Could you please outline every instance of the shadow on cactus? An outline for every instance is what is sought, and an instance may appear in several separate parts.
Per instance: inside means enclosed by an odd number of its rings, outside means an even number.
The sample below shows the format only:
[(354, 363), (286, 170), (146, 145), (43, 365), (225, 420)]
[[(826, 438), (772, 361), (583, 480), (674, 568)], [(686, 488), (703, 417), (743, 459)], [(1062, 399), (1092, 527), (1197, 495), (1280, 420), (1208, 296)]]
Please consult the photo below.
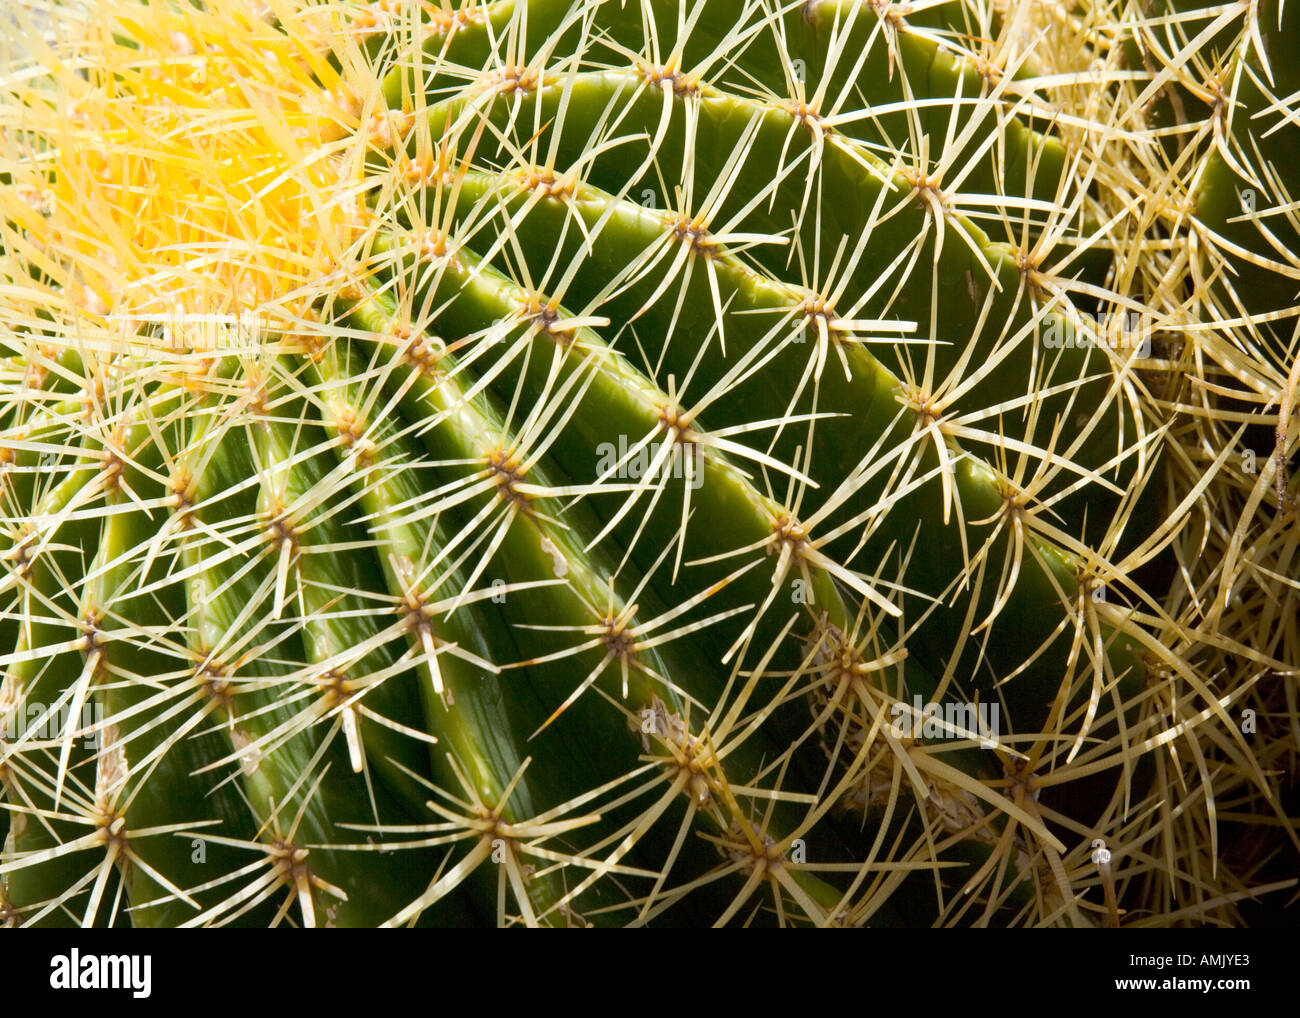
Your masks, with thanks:
[[(1253, 127), (1196, 131), (1179, 96), (1189, 46), (1249, 62), (1254, 4), (1165, 18), (1098, 6), (1130, 45), (1099, 50), (1086, 28), (954, 0), (918, 11), (881, 2), (389, 3), (101, 0), (84, 10), (33, 2), (15, 13), (17, 48), (4, 58), (3, 143), (0, 664), (0, 920), (11, 925), (1233, 925), (1243, 901), (1295, 887), (1270, 869), (1298, 847), (1283, 802), (1298, 750), (1294, 635), (1265, 638), (1246, 583), (1272, 620), (1294, 617), (1295, 504), (1286, 487), (1297, 343), (1276, 300), (1296, 270), (1189, 205), (1229, 170), (1284, 184), (1294, 166), (1252, 165)], [(1240, 264), (1272, 276), (1257, 307), (1226, 282)], [(1278, 436), (1248, 473), (1238, 447), (1246, 427)]]

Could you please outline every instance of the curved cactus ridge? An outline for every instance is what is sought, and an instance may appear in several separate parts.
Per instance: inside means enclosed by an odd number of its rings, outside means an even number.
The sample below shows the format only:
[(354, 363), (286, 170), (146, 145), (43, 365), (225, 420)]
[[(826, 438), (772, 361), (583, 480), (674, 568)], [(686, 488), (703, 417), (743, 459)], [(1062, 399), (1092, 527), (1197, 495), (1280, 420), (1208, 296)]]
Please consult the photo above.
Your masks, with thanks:
[[(1115, 239), (1133, 211), (1073, 111), (1051, 113), (1049, 78), (1016, 23), (971, 23), (983, 6), (753, 0), (420, 4), (104, 0), (83, 16), (54, 9), (17, 16), (30, 72), (5, 84), (2, 484), (0, 919), (29, 925), (931, 924), (936, 922), (1118, 924), (1117, 892), (1171, 861), (1142, 846), (1171, 832), (1164, 767), (1214, 746), (1252, 788), (1268, 783), (1230, 712), (1249, 690), (1216, 683), (1217, 653), (1285, 664), (1181, 613), (1180, 563), (1209, 484), (1177, 489), (1150, 344), (1171, 313), (1130, 286)], [(1294, 276), (1293, 247), (1251, 248), (1220, 209), (1239, 163), (1226, 143), (1196, 162), (1204, 234), (1259, 270)], [(1289, 298), (1284, 287), (1246, 311), (1261, 321)], [(1095, 840), (1132, 846), (1101, 869)], [(1192, 900), (1229, 904), (1208, 877)]]

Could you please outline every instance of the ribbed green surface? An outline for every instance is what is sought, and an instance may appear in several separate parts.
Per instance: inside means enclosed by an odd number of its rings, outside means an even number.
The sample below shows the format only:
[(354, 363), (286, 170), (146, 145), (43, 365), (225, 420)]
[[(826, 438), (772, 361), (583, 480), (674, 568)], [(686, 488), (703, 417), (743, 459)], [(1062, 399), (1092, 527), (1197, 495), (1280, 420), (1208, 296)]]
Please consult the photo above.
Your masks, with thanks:
[[(902, 18), (861, 3), (576, 5), (540, 0), (426, 14), (406, 51), (381, 33), (365, 42), (378, 75), (349, 131), (387, 107), (410, 115), (404, 137), (383, 136), (341, 173), (359, 178), (372, 223), (295, 327), (224, 333), (225, 348), (166, 358), (96, 352), (105, 394), (90, 412), (76, 394), (89, 374), (72, 340), (33, 400), (5, 402), (3, 661), (17, 736), (4, 743), (0, 905), (22, 923), (145, 925), (930, 924), (971, 908), (990, 921), (1100, 922), (1082, 907), (1090, 833), (1144, 798), (1151, 776), (1128, 748), (1151, 736), (1145, 691), (1156, 676), (1159, 586), (1131, 573), (1129, 554), (1161, 526), (1162, 467), (1136, 351), (1047, 340), (1083, 334), (1067, 294), (1036, 270), (1060, 260), (1081, 305), (1114, 281), (1090, 185), (1073, 171), (1067, 131), (1033, 110), (1023, 66), (991, 70), (957, 42), (976, 27), (960, 3)], [(891, 705), (912, 700), (998, 705), (1000, 741), (890, 734)], [(50, 736), (24, 703), (98, 708), (98, 746)], [(1227, 236), (1225, 169), (1208, 165), (1200, 213)], [(1081, 774), (1046, 806), (1029, 778), (1076, 761)], [(15, 379), (32, 352), (6, 337)]]

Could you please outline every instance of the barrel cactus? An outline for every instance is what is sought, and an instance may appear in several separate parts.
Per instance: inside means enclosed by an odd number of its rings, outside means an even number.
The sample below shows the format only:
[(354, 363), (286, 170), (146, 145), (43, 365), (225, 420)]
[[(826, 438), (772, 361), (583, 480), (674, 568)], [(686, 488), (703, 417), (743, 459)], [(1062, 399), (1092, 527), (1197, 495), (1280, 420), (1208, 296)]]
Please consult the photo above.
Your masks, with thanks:
[(1193, 5), (555, 0), (321, 2), (310, 0), (28, 2), (13, 13), (2, 95), (0, 662), (0, 921), (10, 925), (1143, 925), (1243, 922), (1246, 901), (1293, 886), (1294, 831), (1286, 816), (1300, 735), (1296, 698), (1294, 445), (1296, 240), (1295, 69), (1270, 63), (1297, 31), (1272, 3)]

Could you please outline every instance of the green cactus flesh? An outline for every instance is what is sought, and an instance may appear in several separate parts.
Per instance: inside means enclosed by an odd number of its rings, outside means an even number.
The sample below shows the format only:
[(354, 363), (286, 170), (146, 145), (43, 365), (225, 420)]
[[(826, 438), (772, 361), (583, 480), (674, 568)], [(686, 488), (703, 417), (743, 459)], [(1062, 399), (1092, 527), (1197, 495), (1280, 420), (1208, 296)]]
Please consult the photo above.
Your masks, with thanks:
[[(1174, 429), (1152, 396), (1151, 336), (1172, 319), (1122, 271), (1117, 222), (1134, 211), (1070, 117), (1053, 118), (1032, 52), (975, 45), (1024, 32), (978, 5), (817, 2), (382, 4), (109, 2), (81, 20), (20, 15), (26, 40), (47, 30), (85, 55), (80, 75), (38, 45), (5, 93), (2, 468), (0, 919), (15, 925), (1118, 924), (1122, 908), (1143, 910), (1150, 873), (1174, 860), (1167, 773), (1213, 744), (1248, 782), (1267, 783), (1230, 710), (1248, 687), (1222, 687), (1216, 653), (1284, 666), (1181, 614), (1181, 551), (1203, 502), (1168, 465)], [(1214, 237), (1237, 237), (1221, 208), (1236, 171), (1219, 147), (1178, 163)], [(1293, 262), (1262, 254), (1253, 260), (1260, 323), (1293, 297)], [(1185, 919), (1236, 900), (1207, 877), (1167, 914)], [(1129, 313), (1146, 323), (1109, 343), (1097, 322)], [(922, 725), (913, 700), (969, 707)]]

